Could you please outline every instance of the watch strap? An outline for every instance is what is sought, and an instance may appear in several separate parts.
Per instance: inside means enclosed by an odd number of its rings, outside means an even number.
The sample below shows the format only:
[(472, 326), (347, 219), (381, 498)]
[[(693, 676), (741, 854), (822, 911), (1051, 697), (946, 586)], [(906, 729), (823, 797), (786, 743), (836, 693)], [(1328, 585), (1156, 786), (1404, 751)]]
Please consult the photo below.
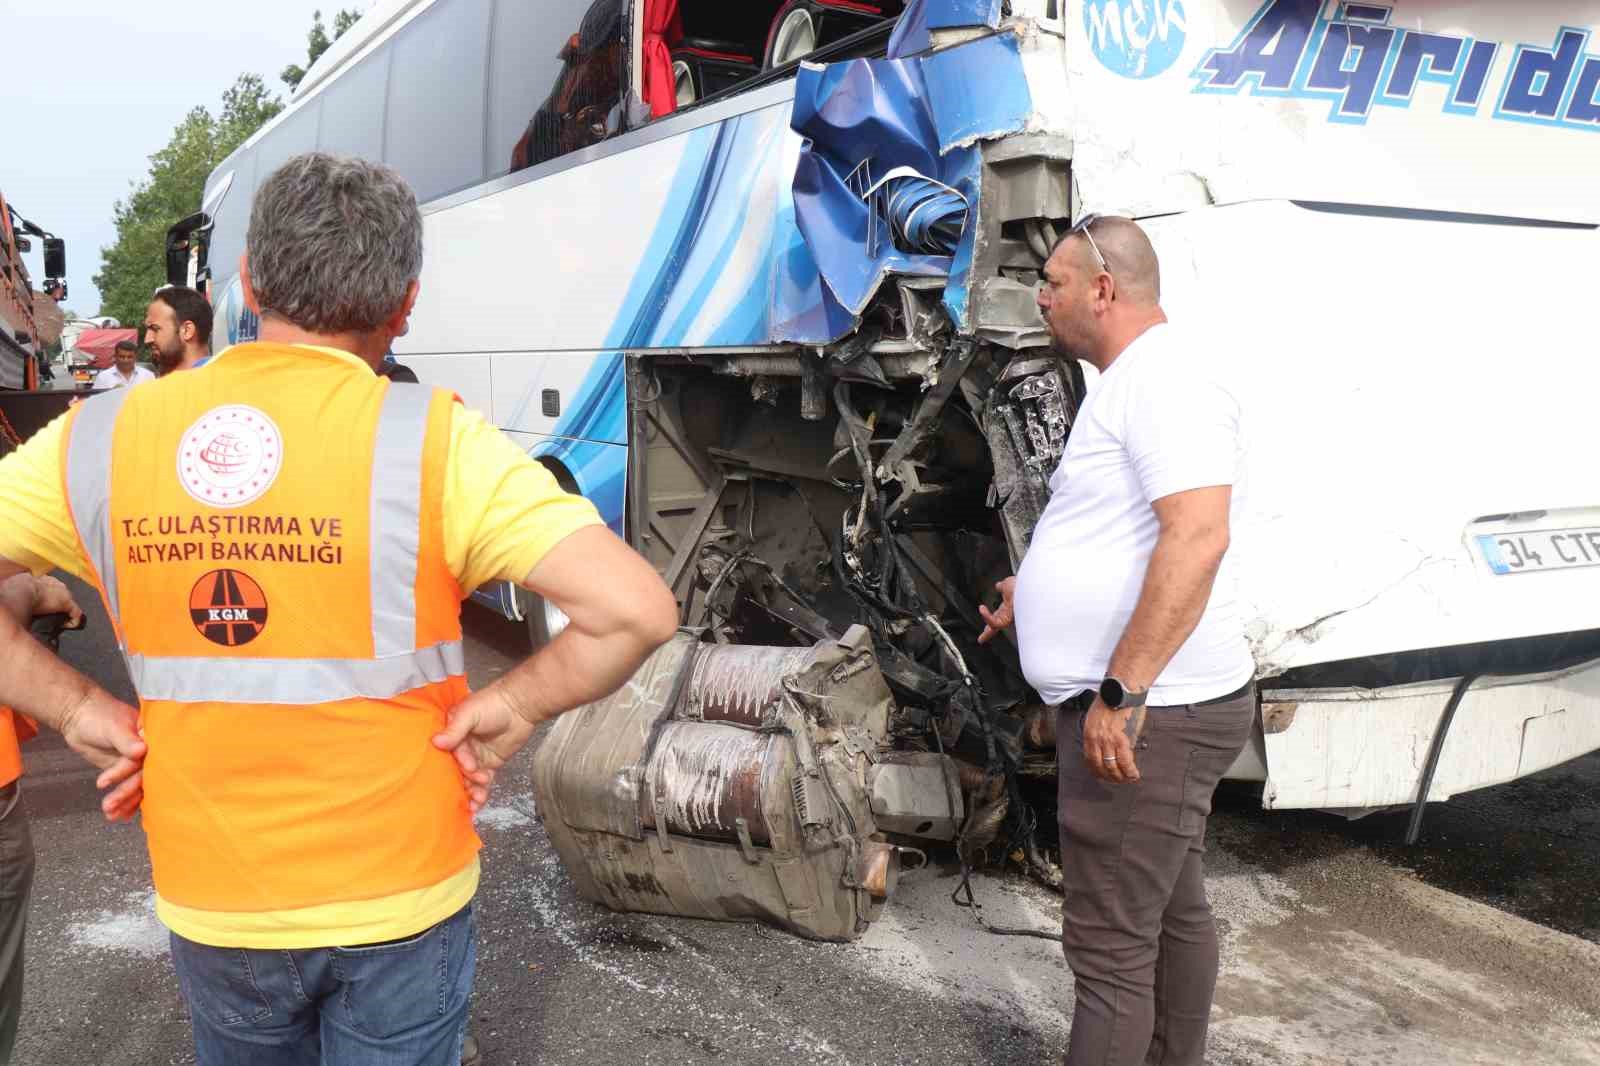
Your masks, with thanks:
[(1148, 690), (1140, 691), (1132, 690), (1119, 679), (1109, 675), (1102, 682), (1099, 693), (1102, 701), (1111, 709), (1121, 710), (1145, 706), (1149, 695)]

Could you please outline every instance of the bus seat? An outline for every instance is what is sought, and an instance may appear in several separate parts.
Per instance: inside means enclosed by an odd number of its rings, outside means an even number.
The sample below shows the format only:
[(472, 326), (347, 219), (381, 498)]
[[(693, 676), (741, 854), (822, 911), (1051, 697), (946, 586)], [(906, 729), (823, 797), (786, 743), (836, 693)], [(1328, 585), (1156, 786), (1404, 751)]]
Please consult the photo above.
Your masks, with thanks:
[(770, 25), (763, 57), (763, 69), (782, 67), (806, 56), (819, 47), (831, 44), (899, 12), (902, 5), (894, 0), (885, 0), (885, 4), (864, 3), (857, 0), (787, 0), (779, 8)]
[(746, 54), (737, 43), (696, 36), (683, 36), (670, 48), (678, 107), (682, 108), (751, 77), (759, 71), (754, 55)]

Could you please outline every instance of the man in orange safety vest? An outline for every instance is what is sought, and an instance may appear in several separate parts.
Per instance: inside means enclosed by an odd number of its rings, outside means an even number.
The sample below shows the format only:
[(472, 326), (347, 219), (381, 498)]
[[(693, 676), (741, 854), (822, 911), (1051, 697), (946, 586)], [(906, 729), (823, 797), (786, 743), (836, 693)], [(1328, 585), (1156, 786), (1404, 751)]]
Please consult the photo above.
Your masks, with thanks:
[[(451, 1066), (459, 1061), (476, 958), (472, 905), (480, 871), (471, 811), (484, 802), (495, 771), (527, 741), (538, 723), (615, 691), (676, 628), (674, 598), (651, 566), (604, 527), (590, 502), (562, 491), (545, 468), (446, 391), (386, 380), (373, 373), (417, 302), (423, 231), (414, 195), (388, 168), (313, 153), (293, 158), (256, 189), (241, 272), (247, 301), (261, 315), (260, 340), (218, 352), (203, 370), (94, 396), (0, 462), (0, 575), (57, 566), (90, 579), (100, 589), (141, 701), (136, 713), (49, 655), (33, 655), (0, 616), (0, 700), (40, 718), (101, 766), (107, 816), (144, 815), (160, 917), (172, 931), (173, 958), (193, 1022), (199, 1064), (334, 1063)], [(569, 629), (477, 694), (467, 690), (459, 603), (469, 590), (491, 580), (516, 581), (567, 612)]]

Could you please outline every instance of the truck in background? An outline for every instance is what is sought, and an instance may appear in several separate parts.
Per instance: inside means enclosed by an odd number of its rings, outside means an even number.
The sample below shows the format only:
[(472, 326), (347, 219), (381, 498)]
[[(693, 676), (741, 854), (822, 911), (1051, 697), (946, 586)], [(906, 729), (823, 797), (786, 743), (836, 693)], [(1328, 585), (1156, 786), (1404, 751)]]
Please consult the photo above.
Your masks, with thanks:
[(65, 242), (22, 216), (0, 194), (0, 455), (12, 450), (35, 431), (66, 409), (72, 392), (41, 388), (40, 362), (50, 333), (60, 334), (59, 312), (50, 323), (39, 312), (40, 293), (34, 286), (22, 255), (31, 250), (33, 238), (42, 243), (46, 289), (60, 285), (61, 298), (65, 298)]

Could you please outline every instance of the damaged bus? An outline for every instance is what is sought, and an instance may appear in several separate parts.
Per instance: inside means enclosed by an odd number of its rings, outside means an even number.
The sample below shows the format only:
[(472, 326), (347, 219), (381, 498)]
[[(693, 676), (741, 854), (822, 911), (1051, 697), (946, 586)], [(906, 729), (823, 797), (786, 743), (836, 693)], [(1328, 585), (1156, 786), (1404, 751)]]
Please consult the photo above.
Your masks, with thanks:
[[(1140, 218), (1161, 254), (1167, 312), (1193, 329), (1244, 401), (1251, 441), (1251, 510), (1234, 535), (1262, 695), (1259, 729), (1230, 776), (1261, 782), (1266, 807), (1363, 811), (1421, 803), (1526, 775), (1600, 747), (1600, 499), (1587, 476), (1587, 426), (1600, 375), (1584, 325), (1600, 242), (1600, 59), (1591, 6), (1573, 0), (1350, 3), (1310, 0), (383, 0), (313, 66), (288, 109), (219, 166), (206, 185), (204, 254), (215, 277), (219, 346), (254, 336), (236, 277), (254, 185), (290, 155), (315, 148), (389, 162), (411, 182), (425, 208), (426, 267), (410, 332), (396, 350), (424, 381), (451, 387), (599, 509), (665, 576), (681, 602), (683, 629), (617, 696), (558, 720), (533, 760), (543, 822), (582, 895), (616, 909), (770, 921), (813, 938), (852, 938), (881, 910), (906, 859), (953, 843), (969, 861), (1012, 856), (1051, 878), (1032, 807), (1054, 772), (1055, 716), (1026, 685), (1008, 641), (978, 647), (977, 609), (1024, 553), (1089, 380), (1079, 363), (1051, 350), (1034, 302), (1040, 268), (1055, 239), (1088, 210)], [(547, 641), (563, 618), (519, 589), (475, 593)]]

